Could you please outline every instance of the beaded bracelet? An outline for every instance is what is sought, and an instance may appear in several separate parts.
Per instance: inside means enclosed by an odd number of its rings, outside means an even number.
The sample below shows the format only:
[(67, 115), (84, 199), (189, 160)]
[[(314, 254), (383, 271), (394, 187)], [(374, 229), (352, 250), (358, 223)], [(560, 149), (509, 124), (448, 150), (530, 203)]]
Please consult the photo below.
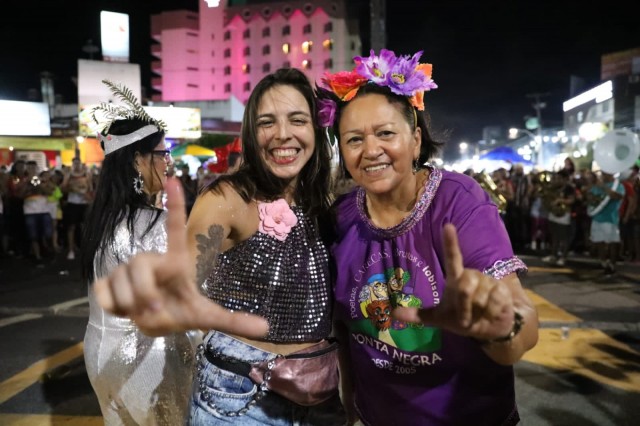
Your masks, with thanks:
[(514, 312), (514, 320), (513, 325), (511, 331), (507, 335), (493, 339), (489, 340), (483, 340), (480, 342), (484, 345), (487, 345), (495, 343), (502, 343), (510, 341), (520, 332), (524, 324), (524, 319), (522, 315), (515, 311)]

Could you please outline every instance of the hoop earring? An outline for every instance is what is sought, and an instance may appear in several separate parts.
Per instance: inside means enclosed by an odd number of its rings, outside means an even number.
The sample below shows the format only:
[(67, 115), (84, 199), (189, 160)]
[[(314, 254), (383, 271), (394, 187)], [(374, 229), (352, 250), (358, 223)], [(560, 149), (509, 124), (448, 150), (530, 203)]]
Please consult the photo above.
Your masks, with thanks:
[(138, 176), (133, 178), (133, 188), (136, 193), (136, 194), (140, 195), (143, 193), (144, 183), (142, 175), (140, 171), (138, 171)]

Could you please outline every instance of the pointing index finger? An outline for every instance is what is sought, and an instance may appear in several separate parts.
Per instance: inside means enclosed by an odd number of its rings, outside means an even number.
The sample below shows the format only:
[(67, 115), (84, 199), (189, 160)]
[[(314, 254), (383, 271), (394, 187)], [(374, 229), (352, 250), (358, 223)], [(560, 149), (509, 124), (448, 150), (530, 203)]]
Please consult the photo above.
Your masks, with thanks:
[(165, 186), (167, 194), (167, 221), (166, 221), (168, 252), (187, 253), (186, 223), (186, 213), (184, 197), (182, 187), (180, 181), (176, 178), (167, 178)]

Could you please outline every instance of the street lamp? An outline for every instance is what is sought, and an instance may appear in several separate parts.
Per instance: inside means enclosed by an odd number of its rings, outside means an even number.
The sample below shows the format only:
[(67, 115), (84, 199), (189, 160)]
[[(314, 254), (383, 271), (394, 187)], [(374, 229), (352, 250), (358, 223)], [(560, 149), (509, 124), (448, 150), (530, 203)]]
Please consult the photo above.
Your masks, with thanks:
[(509, 138), (511, 139), (515, 139), (518, 135), (520, 133), (524, 133), (531, 137), (534, 141), (540, 142), (540, 136), (535, 134), (530, 131), (525, 129), (515, 128), (510, 128), (509, 131)]
[(80, 153), (79, 144), (83, 143), (85, 141), (85, 137), (83, 136), (77, 136), (75, 139), (75, 158), (80, 158)]

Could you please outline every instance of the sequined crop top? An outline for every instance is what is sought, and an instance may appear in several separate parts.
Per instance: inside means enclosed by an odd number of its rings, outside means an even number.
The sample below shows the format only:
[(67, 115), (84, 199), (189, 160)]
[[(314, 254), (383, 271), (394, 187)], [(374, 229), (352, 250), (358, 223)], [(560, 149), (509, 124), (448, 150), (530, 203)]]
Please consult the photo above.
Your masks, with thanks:
[(318, 229), (314, 222), (305, 216), (300, 208), (292, 206), (299, 222), (293, 227), (284, 242), (258, 231), (246, 240), (219, 255), (214, 268), (202, 287), (206, 295), (212, 300), (230, 309), (257, 314), (267, 319), (271, 330), (265, 340), (277, 343), (306, 342), (316, 341), (327, 337), (331, 330), (332, 291), (329, 269), (329, 254), (319, 235)]

